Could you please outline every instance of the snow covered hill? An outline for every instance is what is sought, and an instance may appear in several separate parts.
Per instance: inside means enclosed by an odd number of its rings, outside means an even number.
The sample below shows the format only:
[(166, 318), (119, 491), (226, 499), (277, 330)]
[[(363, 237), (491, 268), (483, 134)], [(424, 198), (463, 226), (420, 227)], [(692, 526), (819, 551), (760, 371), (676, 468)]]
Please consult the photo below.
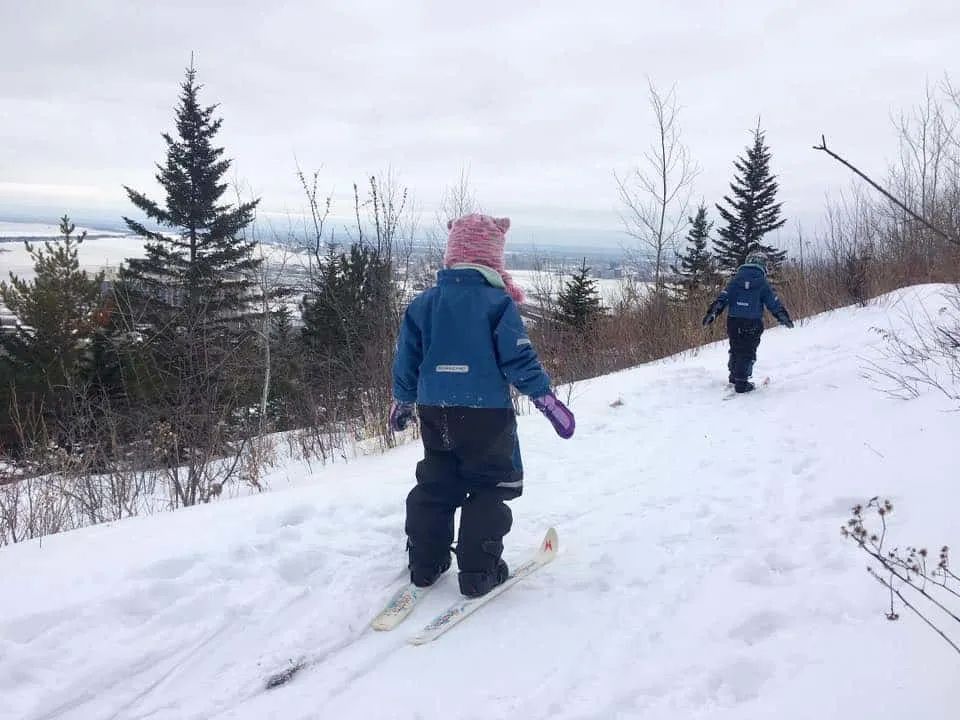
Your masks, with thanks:
[[(915, 618), (887, 622), (883, 590), (864, 571), (864, 558), (838, 534), (852, 504), (880, 493), (897, 503), (890, 530), (903, 542), (935, 546), (960, 541), (956, 452), (960, 416), (934, 393), (909, 402), (890, 400), (860, 376), (866, 358), (873, 357), (881, 338), (870, 328), (901, 324), (900, 312), (924, 301), (933, 312), (942, 304), (936, 287), (922, 287), (893, 295), (866, 309), (847, 309), (815, 318), (792, 331), (777, 329), (765, 334), (756, 373), (773, 381), (755, 395), (726, 399), (724, 346), (579, 384), (572, 389), (579, 434), (562, 442), (539, 415), (519, 419), (527, 474), (525, 496), (513, 504), (516, 525), (507, 540), (507, 560), (526, 557), (550, 524), (560, 531), (558, 559), (431, 645), (411, 647), (405, 639), (456, 596), (455, 578), (449, 575), (407, 622), (391, 633), (373, 633), (366, 623), (404, 576), (403, 508), (419, 446), (328, 468), (289, 466), (275, 472), (267, 494), (74, 532), (0, 550), (0, 717), (13, 720), (346, 718), (383, 720), (688, 718), (810, 720), (849, 718), (938, 720), (957, 717), (958, 658)], [(263, 692), (263, 678), (303, 655), (317, 660), (284, 688)]]

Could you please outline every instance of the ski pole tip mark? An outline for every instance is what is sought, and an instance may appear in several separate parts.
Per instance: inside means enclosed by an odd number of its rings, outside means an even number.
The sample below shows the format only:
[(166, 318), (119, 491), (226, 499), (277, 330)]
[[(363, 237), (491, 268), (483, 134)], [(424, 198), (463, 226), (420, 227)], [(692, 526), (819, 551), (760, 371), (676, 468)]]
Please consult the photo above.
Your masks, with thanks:
[(306, 661), (302, 659), (295, 662), (292, 662), (290, 666), (283, 670), (271, 676), (266, 680), (264, 690), (271, 690), (286, 684), (302, 669), (306, 666)]

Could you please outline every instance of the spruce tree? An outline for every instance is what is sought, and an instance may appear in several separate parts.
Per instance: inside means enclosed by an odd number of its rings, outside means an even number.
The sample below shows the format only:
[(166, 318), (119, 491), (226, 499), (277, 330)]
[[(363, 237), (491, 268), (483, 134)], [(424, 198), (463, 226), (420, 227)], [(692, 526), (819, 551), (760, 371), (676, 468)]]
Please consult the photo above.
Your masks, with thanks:
[(707, 220), (707, 207), (701, 204), (695, 216), (690, 218), (690, 227), (687, 237), (687, 247), (684, 253), (678, 257), (679, 263), (671, 268), (677, 279), (674, 292), (678, 300), (685, 301), (698, 297), (706, 291), (712, 290), (717, 280), (715, 261), (708, 248), (709, 238), (713, 223)]
[(128, 260), (119, 277), (115, 294), (124, 326), (143, 338), (124, 355), (125, 374), (133, 379), (128, 385), (137, 413), (136, 424), (150, 427), (158, 456), (163, 458), (173, 483), (175, 504), (189, 505), (209, 500), (221, 489), (224, 475), (208, 459), (228, 453), (244, 431), (260, 393), (257, 344), (252, 335), (262, 317), (262, 297), (258, 292), (257, 274), (262, 261), (255, 254), (256, 242), (246, 239), (245, 230), (253, 221), (258, 200), (234, 205), (224, 200), (228, 185), (223, 181), (232, 163), (214, 142), (223, 120), (214, 116), (217, 106), (201, 106), (196, 72), (192, 65), (186, 72), (175, 114), (176, 133), (165, 133), (166, 157), (157, 167), (156, 178), (165, 196), (161, 203), (127, 186), (128, 198), (147, 220), (124, 218), (131, 231), (145, 240), (145, 257)]
[(758, 251), (766, 255), (771, 268), (775, 269), (785, 260), (786, 252), (760, 242), (766, 234), (784, 225), (786, 220), (781, 217), (782, 203), (776, 202), (778, 184), (770, 169), (771, 154), (765, 143), (764, 133), (758, 127), (753, 133), (753, 144), (746, 149), (746, 156), (735, 161), (736, 172), (731, 187), (732, 195), (723, 196), (724, 204), (715, 205), (725, 224), (719, 231), (719, 239), (713, 241), (719, 269), (731, 272), (743, 264), (750, 253)]
[(564, 324), (581, 331), (586, 329), (599, 314), (601, 310), (601, 301), (595, 280), (589, 277), (590, 268), (586, 266), (585, 257), (582, 264), (565, 284), (558, 296), (558, 317)]
[(234, 206), (222, 200), (227, 187), (223, 180), (232, 163), (223, 157), (224, 149), (213, 144), (223, 120), (213, 117), (217, 106), (201, 106), (195, 68), (191, 65), (181, 86), (181, 93), (176, 112), (176, 136), (162, 134), (167, 147), (164, 165), (158, 165), (156, 178), (166, 194), (162, 205), (142, 193), (125, 186), (130, 202), (160, 229), (156, 232), (138, 220), (123, 218), (132, 232), (146, 239), (144, 258), (130, 259), (121, 273), (122, 300), (138, 325), (148, 325), (155, 334), (177, 327), (202, 328), (208, 340), (212, 329), (236, 326), (256, 305), (254, 273), (262, 261), (254, 256), (255, 242), (245, 239), (243, 231), (252, 222), (259, 199)]

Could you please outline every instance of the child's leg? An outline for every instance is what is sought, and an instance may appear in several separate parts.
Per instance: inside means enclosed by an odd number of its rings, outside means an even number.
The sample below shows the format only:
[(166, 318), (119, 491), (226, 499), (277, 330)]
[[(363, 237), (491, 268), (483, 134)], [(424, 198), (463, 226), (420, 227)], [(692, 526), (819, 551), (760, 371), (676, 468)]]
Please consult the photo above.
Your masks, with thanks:
[(729, 357), (728, 361), (729, 381), (733, 383), (744, 382), (748, 379), (743, 361), (743, 339), (741, 331), (742, 327), (742, 322), (737, 318), (728, 317), (727, 327), (729, 342)]
[(456, 476), (456, 461), (451, 453), (425, 449), (425, 458), (417, 466), (417, 484), (407, 496), (405, 530), (407, 537), (411, 582), (421, 587), (431, 585), (450, 565), (450, 550), (454, 537), (454, 514), (457, 507), (463, 503), (466, 494)]
[(411, 582), (419, 586), (431, 585), (450, 565), (450, 550), (454, 537), (454, 514), (457, 507), (462, 504), (466, 496), (466, 489), (458, 477), (458, 460), (451, 448), (445, 410), (437, 407), (420, 406), (418, 413), (420, 418), (422, 439), (424, 447), (424, 458), (416, 467), (417, 484), (407, 497), (405, 530), (407, 535)]
[(457, 553), (461, 593), (470, 596), (481, 596), (506, 579), (508, 570), (501, 558), (503, 550), (503, 537), (511, 530), (512, 514), (504, 501), (517, 497), (522, 493), (522, 468), (516, 432), (516, 420), (512, 410), (471, 410), (463, 415), (463, 427), (469, 430), (461, 435), (462, 442), (458, 444), (459, 476), (470, 493), (462, 508)]
[(743, 346), (742, 350), (743, 362), (747, 379), (752, 377), (754, 365), (757, 357), (757, 352), (761, 339), (762, 334), (764, 329), (762, 320), (748, 321), (743, 328)]
[(737, 318), (729, 318), (727, 326), (730, 344), (730, 356), (729, 367), (731, 380), (736, 383), (747, 383), (752, 375), (753, 366), (756, 359), (756, 352), (763, 329), (762, 321)]
[(503, 494), (495, 489), (483, 489), (471, 493), (462, 507), (457, 550), (460, 589), (463, 594), (469, 596), (484, 595), (507, 578), (508, 570), (501, 557), (504, 548), (502, 540), (512, 526), (512, 514), (509, 507), (503, 502)]

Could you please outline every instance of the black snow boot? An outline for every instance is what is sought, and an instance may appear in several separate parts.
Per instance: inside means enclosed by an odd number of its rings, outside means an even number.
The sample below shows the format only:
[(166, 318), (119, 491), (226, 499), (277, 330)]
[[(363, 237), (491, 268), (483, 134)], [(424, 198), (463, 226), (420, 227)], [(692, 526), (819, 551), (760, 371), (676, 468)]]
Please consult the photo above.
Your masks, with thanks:
[(440, 576), (450, 568), (451, 564), (450, 554), (448, 553), (438, 562), (429, 565), (423, 564), (415, 564), (411, 562), (409, 567), (410, 573), (410, 579), (413, 584), (418, 587), (426, 587), (435, 583)]
[(486, 594), (509, 578), (509, 569), (507, 563), (501, 558), (493, 572), (459, 572), (459, 584), (462, 595), (470, 598), (479, 597)]
[(740, 381), (735, 383), (735, 393), (747, 393), (755, 390), (755, 386), (752, 382), (746, 381)]

